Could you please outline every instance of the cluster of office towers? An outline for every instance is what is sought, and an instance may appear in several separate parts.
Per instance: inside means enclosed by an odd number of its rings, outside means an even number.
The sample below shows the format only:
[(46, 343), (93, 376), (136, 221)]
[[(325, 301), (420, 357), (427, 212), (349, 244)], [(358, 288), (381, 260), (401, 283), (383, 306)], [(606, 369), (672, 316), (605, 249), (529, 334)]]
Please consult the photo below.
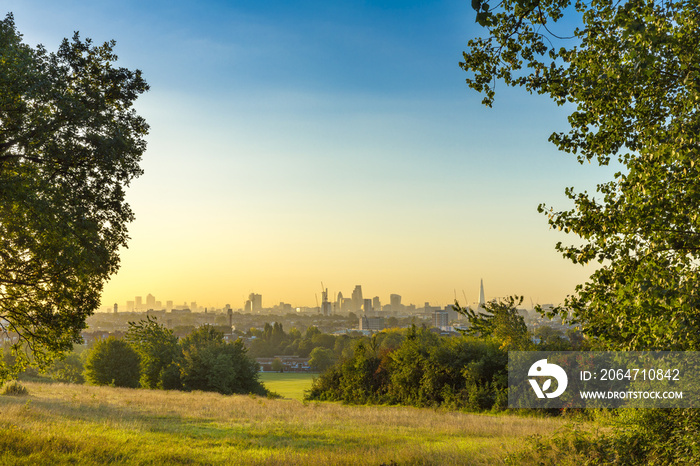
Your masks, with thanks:
[[(328, 290), (322, 286), (321, 302), (317, 302), (317, 308), (324, 315), (355, 313), (361, 313), (366, 315), (395, 314), (408, 310), (406, 306), (401, 303), (402, 297), (397, 294), (390, 294), (389, 304), (382, 305), (379, 297), (364, 298), (361, 285), (356, 285), (349, 298), (345, 298), (342, 292), (338, 292), (336, 300), (330, 302)], [(142, 297), (138, 296), (132, 301), (126, 301), (126, 312), (139, 312), (148, 310), (173, 309), (189, 309), (193, 312), (201, 311), (196, 302), (175, 306), (171, 300), (166, 302), (164, 307), (161, 301), (157, 301), (152, 294), (147, 294), (145, 304)], [(251, 293), (245, 302), (243, 312), (260, 313), (263, 309), (262, 294)], [(292, 312), (291, 304), (281, 303), (271, 309), (275, 311)], [(484, 302), (483, 279), (480, 287), (479, 308)], [(118, 312), (118, 305), (114, 303), (114, 312)], [(226, 304), (225, 310), (231, 309), (230, 305)]]

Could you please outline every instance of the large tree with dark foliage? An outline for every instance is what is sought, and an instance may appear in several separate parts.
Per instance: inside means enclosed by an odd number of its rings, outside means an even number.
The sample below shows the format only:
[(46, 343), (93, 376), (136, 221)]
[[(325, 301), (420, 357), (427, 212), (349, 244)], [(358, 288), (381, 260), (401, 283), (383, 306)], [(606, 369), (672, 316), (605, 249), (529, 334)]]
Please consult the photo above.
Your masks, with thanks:
[[(41, 45), (35, 48), (24, 43), (11, 14), (0, 22), (0, 327), (2, 331), (19, 337), (15, 350), (28, 349), (38, 363), (45, 362), (80, 341), (86, 318), (98, 307), (104, 282), (117, 270), (119, 263), (118, 251), (128, 240), (126, 225), (134, 216), (125, 199), (125, 187), (142, 172), (138, 164), (146, 146), (147, 123), (134, 110), (133, 103), (148, 87), (140, 72), (117, 67), (113, 41), (98, 45), (75, 34), (71, 40), (63, 40), (56, 53), (50, 53)], [(0, 380), (12, 368), (0, 367)]]

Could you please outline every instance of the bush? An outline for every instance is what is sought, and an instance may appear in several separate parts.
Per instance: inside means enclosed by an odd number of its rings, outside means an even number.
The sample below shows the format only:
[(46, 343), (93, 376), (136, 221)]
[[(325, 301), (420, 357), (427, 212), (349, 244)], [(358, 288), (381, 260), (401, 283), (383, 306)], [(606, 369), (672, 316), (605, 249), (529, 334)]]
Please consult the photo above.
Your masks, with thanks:
[(592, 430), (575, 423), (546, 438), (535, 436), (525, 443), (522, 450), (510, 454), (506, 459), (506, 464), (538, 464), (542, 465), (579, 464), (632, 465), (640, 464), (657, 465), (700, 465), (700, 447), (698, 440), (700, 433), (700, 414), (694, 409), (622, 409), (616, 412), (596, 413), (592, 410), (583, 414), (592, 415), (600, 425), (606, 426), (604, 430)]
[(24, 396), (28, 395), (27, 389), (16, 380), (12, 380), (5, 383), (0, 390), (0, 395), (17, 396)]
[(88, 355), (85, 367), (85, 377), (90, 384), (97, 385), (113, 385), (119, 387), (135, 388), (139, 386), (140, 370), (139, 357), (135, 350), (125, 341), (110, 336), (109, 338), (97, 341)]
[(64, 357), (53, 362), (45, 371), (46, 374), (56, 381), (67, 383), (82, 384), (86, 381), (83, 376), (84, 370), (83, 360), (80, 353), (73, 351), (63, 356)]

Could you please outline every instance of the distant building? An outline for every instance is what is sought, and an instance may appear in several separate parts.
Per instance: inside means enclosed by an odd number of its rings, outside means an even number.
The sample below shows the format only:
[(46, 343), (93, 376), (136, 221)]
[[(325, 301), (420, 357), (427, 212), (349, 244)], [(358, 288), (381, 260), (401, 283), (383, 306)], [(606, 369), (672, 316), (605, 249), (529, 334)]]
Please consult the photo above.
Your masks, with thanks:
[(342, 311), (343, 309), (343, 302), (344, 300), (342, 292), (338, 292), (335, 308), (339, 311)]
[(383, 317), (369, 317), (365, 315), (359, 318), (359, 330), (380, 331), (385, 328), (385, 323)]
[(390, 304), (392, 312), (396, 313), (401, 311), (403, 307), (402, 308), (401, 301), (402, 297), (400, 295), (396, 294), (391, 294), (390, 297)]
[(353, 302), (351, 298), (342, 298), (342, 300), (340, 303), (340, 311), (344, 313), (355, 312), (353, 305)]
[(485, 299), (484, 288), (483, 283), (483, 279), (481, 279), (480, 284), (479, 300), (477, 305), (477, 309), (484, 309)]
[(113, 307), (113, 313), (116, 314), (118, 313), (118, 305), (116, 302)]
[(363, 297), (362, 292), (361, 285), (357, 285), (353, 291), (352, 296), (353, 312), (360, 311), (363, 305)]
[(251, 312), (258, 313), (262, 311), (262, 296), (261, 294), (251, 293), (248, 300), (250, 301), (251, 305)]
[(328, 299), (328, 290), (326, 287), (326, 289), (322, 291), (322, 304), (321, 311), (322, 315), (327, 316), (333, 315), (332, 314), (332, 307), (331, 303)]
[(372, 306), (372, 299), (364, 299), (363, 302), (363, 310), (365, 314), (371, 314), (372, 312), (373, 307)]
[(139, 311), (143, 310), (143, 303), (142, 298), (141, 296), (137, 296), (136, 298), (135, 296), (135, 311)]
[(294, 356), (277, 356), (270, 358), (256, 358), (256, 362), (260, 365), (260, 372), (269, 372), (273, 371), (273, 363), (277, 358), (281, 363), (283, 368), (283, 372), (307, 372), (311, 369), (309, 364), (310, 358), (302, 358)]
[(449, 320), (449, 316), (447, 311), (441, 310), (437, 310), (433, 312), (433, 326), (437, 328), (444, 329), (448, 328)]
[(149, 293), (146, 298), (146, 307), (149, 309), (154, 309), (155, 307), (156, 302), (155, 297), (151, 294)]
[(376, 311), (380, 311), (383, 309), (382, 308), (379, 296), (375, 296), (372, 300), (372, 308)]

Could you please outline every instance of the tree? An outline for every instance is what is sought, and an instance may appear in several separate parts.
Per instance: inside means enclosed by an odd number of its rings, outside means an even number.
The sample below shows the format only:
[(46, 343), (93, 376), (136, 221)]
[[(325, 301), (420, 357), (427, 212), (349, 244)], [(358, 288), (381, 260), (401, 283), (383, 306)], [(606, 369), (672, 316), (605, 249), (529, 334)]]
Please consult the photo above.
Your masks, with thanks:
[(84, 365), (83, 363), (85, 354), (74, 351), (73, 351), (66, 354), (60, 359), (54, 361), (46, 370), (46, 374), (48, 375), (54, 380), (61, 382), (77, 384), (82, 384), (85, 382), (84, 373)]
[(115, 67), (114, 40), (97, 47), (90, 39), (82, 40), (76, 32), (71, 41), (64, 39), (56, 53), (50, 53), (42, 46), (32, 48), (24, 43), (9, 13), (0, 23), (0, 315), (5, 331), (19, 335), (20, 342), (13, 350), (28, 349), (39, 364), (47, 363), (56, 353), (68, 350), (81, 340), (80, 333), (85, 327), (85, 320), (99, 305), (103, 284), (119, 267), (118, 251), (128, 240), (126, 225), (134, 216), (125, 199), (124, 187), (141, 172), (139, 162), (146, 145), (147, 124), (133, 109), (134, 100), (149, 88), (139, 72)]
[(271, 367), (272, 371), (282, 373), (284, 370), (284, 365), (281, 359), (279, 358), (275, 358), (272, 362)]
[[(474, 0), (478, 23), (488, 29), (488, 37), (470, 40), (461, 68), (469, 73), (468, 86), (485, 93), (484, 104), (493, 105), (496, 79), (535, 93), (547, 95), (559, 105), (570, 104), (569, 133), (553, 133), (549, 139), (561, 150), (575, 155), (580, 163), (593, 160), (603, 166), (616, 158), (623, 167), (612, 181), (597, 186), (597, 195), (568, 188), (565, 192), (574, 205), (573, 209), (557, 211), (540, 204), (539, 210), (547, 215), (551, 227), (580, 236), (581, 245), (556, 245), (557, 250), (574, 263), (585, 264), (596, 261), (601, 264), (585, 284), (581, 284), (556, 312), (563, 313), (603, 347), (619, 349), (700, 349), (700, 290), (698, 286), (700, 257), (700, 166), (697, 162), (700, 143), (700, 61), (696, 47), (700, 37), (700, 12), (696, 3), (683, 0), (576, 1), (566, 0), (505, 0), (492, 10), (486, 2)], [(574, 21), (579, 23), (567, 39), (553, 33)]]
[(484, 337), (492, 337), (499, 342), (502, 349), (525, 351), (531, 346), (525, 321), (517, 307), (522, 304), (523, 296), (510, 296), (510, 297), (485, 303), (483, 307), (486, 312), (484, 313), (468, 308), (461, 308), (456, 301), (453, 309), (468, 318), (470, 328), (463, 333)]
[(177, 337), (175, 337), (172, 330), (166, 329), (163, 325), (158, 323), (155, 317), (147, 316), (147, 320), (142, 320), (136, 323), (129, 321), (129, 329), (124, 338), (136, 351), (140, 355), (141, 367), (140, 383), (142, 387), (153, 389), (157, 388), (172, 389), (179, 388), (179, 377), (174, 381), (172, 375), (175, 370), (176, 362), (180, 354)]
[(232, 343), (225, 342), (222, 333), (218, 332), (209, 326), (201, 326), (181, 341), (181, 346), (183, 355), (178, 363), (183, 387), (186, 390), (193, 390), (214, 391), (228, 395), (236, 393), (240, 394), (253, 393), (264, 395), (266, 391), (258, 380), (258, 366), (256, 362), (248, 357), (243, 342), (239, 339)]
[(139, 386), (140, 371), (138, 354), (128, 343), (123, 340), (112, 337), (96, 341), (88, 356), (85, 365), (85, 377), (90, 384), (97, 385), (113, 385), (119, 387), (135, 388)]
[(316, 347), (311, 351), (309, 364), (315, 371), (322, 372), (324, 371), (333, 365), (335, 361), (335, 354), (333, 350), (321, 347)]
[[(700, 217), (700, 163), (700, 60), (697, 47), (700, 36), (700, 11), (696, 2), (685, 0), (598, 0), (586, 3), (580, 0), (504, 0), (493, 10), (483, 0), (473, 0), (477, 22), (488, 29), (489, 37), (472, 40), (460, 66), (470, 74), (466, 83), (485, 95), (484, 104), (492, 106), (496, 79), (548, 96), (560, 105), (569, 103), (574, 109), (569, 116), (570, 131), (551, 134), (550, 139), (559, 149), (575, 155), (580, 163), (594, 161), (603, 166), (615, 158), (623, 167), (610, 182), (599, 184), (595, 195), (566, 188), (566, 195), (574, 203), (573, 209), (558, 211), (540, 204), (539, 211), (548, 215), (550, 227), (580, 236), (581, 245), (556, 245), (565, 258), (583, 265), (597, 260), (601, 266), (553, 313), (562, 313), (602, 348), (629, 350), (696, 350), (700, 348)], [(605, 442), (617, 449), (611, 456), (623, 463), (693, 464), (699, 460), (696, 446), (700, 420), (693, 410), (633, 410), (628, 415), (636, 428), (624, 424), (613, 441)], [(579, 23), (568, 40), (554, 34), (556, 23), (573, 15)]]

